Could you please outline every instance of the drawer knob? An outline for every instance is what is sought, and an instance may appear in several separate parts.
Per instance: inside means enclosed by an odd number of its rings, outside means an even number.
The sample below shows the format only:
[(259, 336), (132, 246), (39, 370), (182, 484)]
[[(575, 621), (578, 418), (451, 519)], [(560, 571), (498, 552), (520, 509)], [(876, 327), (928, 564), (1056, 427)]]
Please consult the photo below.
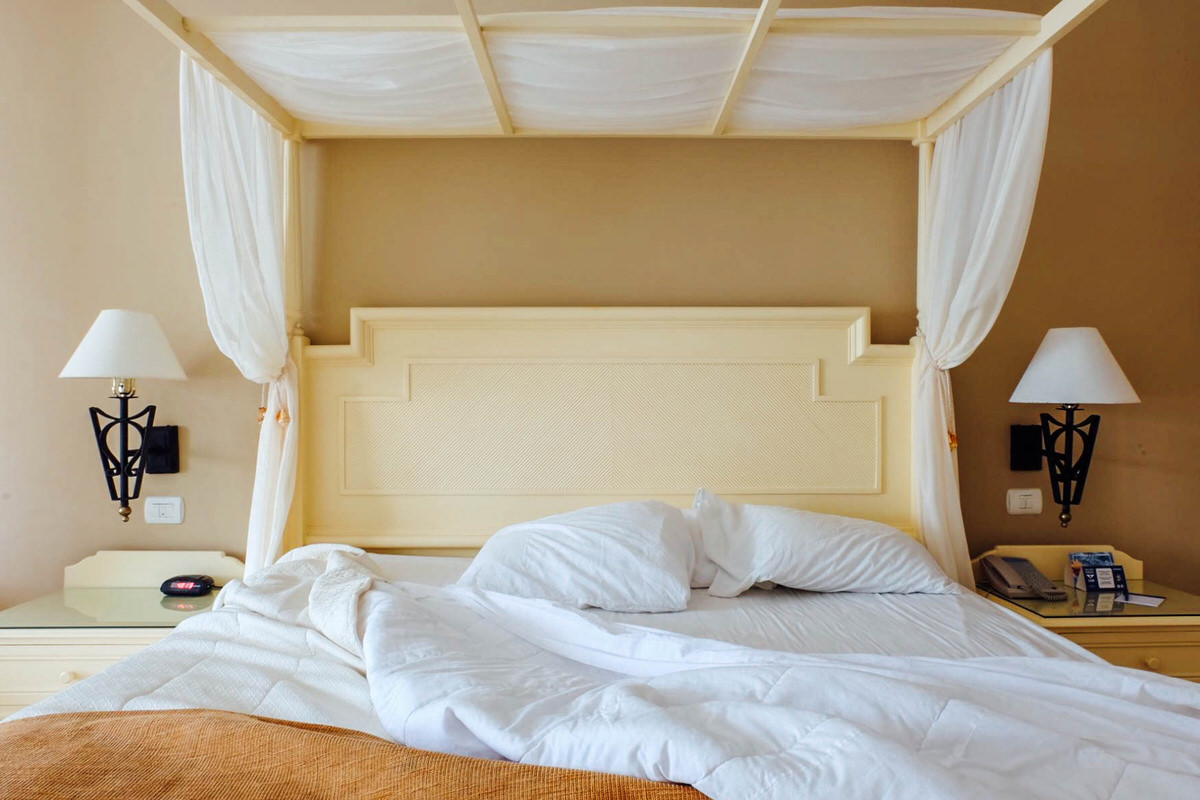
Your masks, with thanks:
[(1160, 659), (1154, 656), (1148, 656), (1142, 661), (1147, 669), (1153, 671), (1159, 671), (1162, 667)]
[(77, 680), (79, 676), (74, 671), (66, 670), (59, 674), (59, 682), (64, 685), (72, 683)]

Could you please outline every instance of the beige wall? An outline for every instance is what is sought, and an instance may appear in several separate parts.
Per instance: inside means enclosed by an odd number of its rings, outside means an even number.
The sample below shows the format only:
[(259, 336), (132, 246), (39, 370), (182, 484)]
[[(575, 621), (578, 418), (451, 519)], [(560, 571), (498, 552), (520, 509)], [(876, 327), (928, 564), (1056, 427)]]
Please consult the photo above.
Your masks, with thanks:
[[(0, 607), (57, 587), (62, 566), (102, 547), (211, 547), (241, 552), (253, 459), (257, 393), (216, 350), (207, 334), (187, 238), (179, 167), (175, 51), (114, 0), (0, 0), (0, 337), (0, 368), (9, 388), (0, 404)], [(1151, 575), (1200, 591), (1200, 533), (1188, 500), (1200, 493), (1196, 412), (1200, 381), (1191, 371), (1200, 341), (1197, 200), (1195, 31), (1200, 5), (1186, 0), (1115, 0), (1058, 47), (1053, 119), (1042, 190), (1022, 269), (993, 336), (955, 377), (959, 400), (963, 488), (974, 550), (998, 541), (1109, 540), (1147, 558)], [(317, 154), (326, 224), (312, 235), (309, 328), (319, 341), (344, 341), (349, 304), (726, 304), (867, 303), (876, 309), (878, 341), (902, 341), (912, 332), (915, 156), (898, 143), (592, 141), (345, 143), (323, 145)], [(1093, 477), (1076, 523), (1064, 536), (1052, 517), (1010, 518), (1001, 511), (1007, 486), (1044, 485), (1047, 476), (1007, 471), (1007, 426), (1034, 414), (1005, 400), (1046, 326), (1099, 324), (1144, 399), (1142, 406), (1106, 410)], [(98, 310), (113, 305), (156, 311), (192, 379), (185, 384), (145, 382), (142, 395), (160, 406), (160, 419), (185, 426), (184, 473), (148, 478), (146, 494), (183, 494), (189, 513), (184, 526), (147, 527), (138, 517), (122, 526), (104, 490), (85, 410), (106, 402), (104, 385), (54, 378)], [(187, 0), (193, 11), (230, 11), (233, 0)], [(1014, 0), (984, 4), (1043, 12), (1050, 3)]]
[[(1057, 47), (1051, 128), (1038, 202), (1022, 264), (1008, 301), (992, 333), (972, 360), (954, 373), (960, 412), (960, 463), (966, 519), (975, 551), (997, 542), (1110, 542), (1146, 560), (1148, 577), (1200, 592), (1200, 519), (1195, 504), (1200, 495), (1200, 355), (1200, 152), (1200, 73), (1198, 69), (1200, 4), (1189, 0), (1113, 0)], [(1097, 448), (1082, 504), (1067, 532), (1058, 527), (1055, 512), (1035, 517), (1009, 517), (1004, 512), (1005, 487), (1046, 485), (1047, 473), (1010, 473), (1007, 468), (1009, 423), (1035, 421), (1042, 408), (1009, 405), (1006, 400), (1048, 326), (1097, 325), (1142, 398), (1141, 405), (1092, 408), (1103, 416)]]
[(489, 140), (343, 141), (318, 144), (324, 176), (320, 217), (324, 222), (304, 327), (317, 343), (346, 341), (349, 308), (356, 305), (871, 305), (878, 341), (907, 342), (915, 327), (915, 155), (909, 142), (845, 142), (562, 139), (558, 140)]
[[(0, 411), (0, 607), (59, 588), (62, 567), (102, 548), (210, 548), (243, 551), (259, 394), (215, 348), (208, 333), (190, 249), (183, 203), (177, 113), (177, 52), (118, 2), (84, 0), (0, 0), (0, 342), (0, 370), (5, 386)], [(89, 404), (113, 409), (104, 381), (62, 381), (55, 377), (100, 309), (107, 307), (136, 308), (156, 312), (190, 379), (185, 383), (143, 381), (142, 399), (158, 404), (158, 420), (184, 426), (184, 472), (174, 476), (148, 476), (142, 494), (181, 494), (187, 505), (187, 521), (181, 526), (147, 526), (138, 502), (131, 522), (122, 525), (107, 494), (87, 414)]]

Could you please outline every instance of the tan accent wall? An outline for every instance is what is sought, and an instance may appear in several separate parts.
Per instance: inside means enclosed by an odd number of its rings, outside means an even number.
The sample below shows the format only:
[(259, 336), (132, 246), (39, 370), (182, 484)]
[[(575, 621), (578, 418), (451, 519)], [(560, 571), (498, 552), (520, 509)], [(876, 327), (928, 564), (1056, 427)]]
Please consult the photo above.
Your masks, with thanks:
[[(954, 373), (960, 420), (962, 494), (972, 547), (977, 552), (995, 543), (1108, 542), (1144, 560), (1147, 578), (1200, 592), (1200, 412), (1200, 103), (1199, 38), (1200, 4), (1189, 0), (1113, 0), (1056, 47), (1052, 116), (1043, 176), (1027, 246), (1009, 299), (991, 334), (973, 358)], [(1141, 405), (1093, 407), (1102, 416), (1097, 449), (1081, 506), (1066, 532), (1058, 526), (1056, 509), (1034, 517), (1009, 517), (1003, 508), (1006, 487), (1039, 486), (1050, 500), (1047, 473), (1008, 472), (1008, 424), (1036, 422), (1042, 407), (1010, 405), (1007, 400), (1048, 326), (1093, 325), (1099, 328), (1142, 399)]]
[[(244, 546), (255, 445), (258, 392), (215, 347), (207, 329), (189, 241), (182, 192), (177, 103), (177, 51), (119, 3), (72, 0), (0, 1), (0, 342), (0, 372), (4, 383), (0, 423), (0, 607), (60, 588), (63, 567), (102, 548), (221, 549), (240, 554)], [(114, 410), (106, 381), (60, 380), (56, 376), (101, 308), (133, 307), (156, 313), (190, 379), (186, 382), (142, 381), (141, 400), (158, 405), (158, 421), (182, 425), (183, 473), (148, 477), (142, 494), (180, 494), (186, 499), (186, 522), (178, 526), (148, 526), (142, 519), (142, 501), (136, 502), (132, 521), (122, 524), (107, 493), (88, 417), (89, 404)]]
[[(175, 51), (116, 1), (0, 2), (0, 337), (0, 370), (8, 387), (0, 408), (0, 607), (59, 587), (62, 567), (100, 548), (216, 548), (241, 553), (254, 455), (258, 393), (214, 347), (207, 332), (188, 241), (180, 175)], [(1196, 347), (1200, 342), (1200, 273), (1195, 42), (1200, 6), (1190, 0), (1113, 0), (1058, 47), (1053, 118), (1041, 194), (1023, 266), (997, 328), (972, 361), (956, 372), (966, 518), (975, 552), (995, 542), (1109, 541), (1146, 560), (1148, 576), (1200, 592), (1200, 528), (1190, 502), (1199, 492)], [(323, 145), (307, 165), (327, 224), (309, 233), (310, 330), (320, 342), (345, 340), (345, 309), (352, 304), (869, 304), (875, 308), (877, 341), (904, 342), (914, 326), (915, 153), (904, 143), (590, 141), (345, 143)], [(145, 382), (142, 397), (159, 405), (161, 420), (184, 425), (184, 473), (148, 478), (145, 494), (183, 494), (189, 515), (183, 526), (146, 526), (138, 503), (133, 522), (120, 524), (100, 474), (85, 408), (106, 402), (103, 383), (54, 378), (99, 309), (125, 306), (157, 312), (191, 379), (187, 383)], [(1008, 424), (1033, 420), (1036, 410), (1008, 405), (1007, 397), (1046, 327), (1055, 324), (1097, 324), (1145, 401), (1139, 406), (1106, 409), (1093, 475), (1075, 523), (1064, 535), (1050, 513), (1032, 519), (1003, 514), (1005, 488), (1046, 485), (1046, 474), (1007, 471)], [(196, 13), (270, 12), (280, 0), (256, 0), (252, 10), (227, 0), (188, 0), (179, 6)], [(993, 0), (983, 5), (1043, 13), (1051, 2)], [(329, 11), (329, 3), (308, 2), (294, 11)]]
[(877, 341), (907, 342), (915, 326), (915, 155), (909, 142), (834, 142), (617, 139), (451, 140), (354, 140), (313, 143), (325, 177), (320, 207), (312, 216), (324, 220), (304, 325), (316, 343), (345, 342), (351, 306), (658, 305), (868, 305), (873, 307)]

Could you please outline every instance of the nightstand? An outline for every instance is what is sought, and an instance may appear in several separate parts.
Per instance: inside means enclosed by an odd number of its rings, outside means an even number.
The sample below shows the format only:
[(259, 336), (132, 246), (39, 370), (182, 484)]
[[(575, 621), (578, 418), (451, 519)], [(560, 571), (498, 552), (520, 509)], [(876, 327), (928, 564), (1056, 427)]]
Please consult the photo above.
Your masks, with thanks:
[[(980, 556), (995, 555), (1023, 557), (1069, 594), (1067, 601), (1053, 602), (1037, 599), (1007, 599), (980, 585), (979, 593), (994, 602), (1072, 641), (1115, 665), (1148, 670), (1200, 682), (1200, 597), (1143, 579), (1142, 562), (1108, 545), (1051, 545), (1047, 546), (1000, 546)], [(1157, 595), (1167, 598), (1157, 608), (1116, 602), (1088, 602), (1087, 594), (1064, 586), (1060, 580), (1068, 553), (1075, 551), (1112, 551), (1116, 563), (1124, 567), (1130, 591), (1138, 594)], [(976, 558), (976, 579), (980, 577)]]
[(165, 598), (158, 588), (165, 579), (180, 574), (209, 574), (221, 585), (242, 575), (243, 563), (218, 551), (102, 551), (64, 570), (64, 589), (0, 612), (0, 719), (69, 685), (90, 676), (166, 636), (180, 621), (211, 607), (215, 594), (197, 598)]

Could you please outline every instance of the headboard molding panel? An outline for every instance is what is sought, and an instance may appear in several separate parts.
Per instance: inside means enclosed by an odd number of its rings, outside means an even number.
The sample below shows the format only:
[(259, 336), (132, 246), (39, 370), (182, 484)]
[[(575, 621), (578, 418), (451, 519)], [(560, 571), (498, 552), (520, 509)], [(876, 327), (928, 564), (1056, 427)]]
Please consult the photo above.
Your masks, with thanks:
[(302, 437), (298, 508), (303, 543), (339, 542), (377, 549), (475, 549), (506, 524), (583, 506), (626, 499), (657, 498), (685, 507), (700, 485), (745, 501), (786, 505), (877, 519), (913, 532), (910, 477), (910, 415), (911, 345), (871, 345), (868, 308), (361, 308), (352, 310), (350, 345), (301, 347)]

